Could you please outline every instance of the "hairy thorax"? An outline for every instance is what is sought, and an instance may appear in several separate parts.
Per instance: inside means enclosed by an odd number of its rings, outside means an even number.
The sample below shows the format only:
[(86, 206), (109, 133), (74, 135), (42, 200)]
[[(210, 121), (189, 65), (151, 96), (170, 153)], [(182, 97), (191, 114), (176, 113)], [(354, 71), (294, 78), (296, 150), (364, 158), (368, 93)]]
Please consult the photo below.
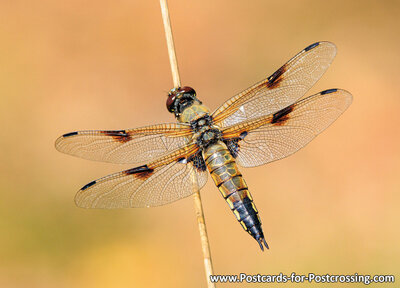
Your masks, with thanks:
[(205, 106), (199, 103), (193, 103), (192, 105), (184, 109), (180, 115), (178, 119), (179, 122), (190, 123), (200, 118), (209, 114), (210, 110)]
[(203, 150), (207, 147), (217, 142), (221, 137), (221, 133), (219, 129), (212, 124), (212, 118), (209, 114), (209, 109), (205, 106), (199, 103), (195, 103), (190, 106), (184, 109), (178, 119), (181, 122), (189, 123), (193, 130), (193, 139), (199, 146)]

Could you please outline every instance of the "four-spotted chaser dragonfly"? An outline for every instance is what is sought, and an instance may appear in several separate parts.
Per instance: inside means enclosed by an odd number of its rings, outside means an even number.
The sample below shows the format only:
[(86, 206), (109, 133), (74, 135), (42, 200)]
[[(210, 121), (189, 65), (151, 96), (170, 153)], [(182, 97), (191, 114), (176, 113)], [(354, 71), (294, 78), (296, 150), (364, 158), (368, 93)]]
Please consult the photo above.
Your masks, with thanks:
[(349, 92), (339, 89), (330, 89), (299, 100), (316, 82), (326, 71), (336, 54), (336, 46), (329, 42), (317, 42), (307, 47), (290, 60), (269, 77), (230, 99), (212, 113), (197, 97), (194, 89), (188, 87), (174, 88), (168, 93), (167, 106), (168, 111), (174, 114), (179, 123), (153, 125), (135, 129), (108, 131), (82, 131), (67, 133), (57, 139), (55, 145), (58, 151), (87, 159), (122, 164), (136, 164), (136, 167), (95, 180), (82, 187), (76, 195), (75, 201), (78, 206), (86, 208), (116, 208), (160, 206), (188, 196), (205, 185), (209, 173), (237, 219), (246, 231), (257, 240), (262, 250), (269, 247), (265, 240), (259, 216), (247, 186), (237, 166), (252, 167), (262, 165), (289, 156), (304, 146), (331, 124), (348, 108), (352, 101), (352, 96)]

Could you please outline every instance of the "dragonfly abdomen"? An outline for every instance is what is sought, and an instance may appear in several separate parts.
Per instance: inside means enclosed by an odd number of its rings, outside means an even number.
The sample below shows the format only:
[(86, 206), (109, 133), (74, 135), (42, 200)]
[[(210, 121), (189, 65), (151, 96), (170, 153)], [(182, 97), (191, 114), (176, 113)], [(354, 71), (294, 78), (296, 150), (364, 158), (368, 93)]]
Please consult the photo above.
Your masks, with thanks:
[(268, 249), (268, 246), (264, 239), (264, 237), (259, 216), (247, 186), (236, 164), (235, 160), (224, 143), (220, 141), (209, 146), (204, 152), (204, 157), (206, 165), (215, 184), (228, 204), (237, 219), (245, 230), (253, 237), (257, 240), (262, 250), (263, 248), (263, 242)]

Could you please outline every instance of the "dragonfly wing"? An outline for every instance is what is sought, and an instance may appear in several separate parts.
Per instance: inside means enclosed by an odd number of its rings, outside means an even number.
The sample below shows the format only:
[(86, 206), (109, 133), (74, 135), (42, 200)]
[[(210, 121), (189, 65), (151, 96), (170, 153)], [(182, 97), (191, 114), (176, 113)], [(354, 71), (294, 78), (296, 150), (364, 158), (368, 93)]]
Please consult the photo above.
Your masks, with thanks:
[(199, 189), (205, 184), (203, 179), (198, 180), (195, 166), (191, 160), (192, 156), (196, 154), (199, 148), (196, 144), (179, 149), (165, 156), (147, 164), (107, 176), (91, 182), (80, 189), (76, 195), (75, 199), (76, 205), (85, 208), (119, 208), (142, 207), (160, 206), (183, 198), (192, 194)]
[(294, 153), (303, 147), (335, 121), (349, 106), (352, 101), (352, 96), (348, 91), (337, 89), (330, 89), (308, 97), (297, 102), (270, 115), (262, 117), (239, 124), (233, 125), (223, 130), (222, 136), (228, 147), (236, 158), (237, 163), (244, 167), (253, 167), (265, 164), (288, 156)]
[(336, 47), (333, 43), (327, 42), (317, 42), (304, 49), (269, 77), (256, 84), (244, 91), (228, 100), (212, 114), (214, 123), (222, 128), (226, 127), (273, 113), (290, 105), (300, 98), (316, 83), (329, 67), (336, 54)]
[(56, 140), (55, 146), (58, 151), (85, 159), (114, 163), (125, 164), (129, 163), (131, 164), (147, 162), (167, 154), (174, 150), (184, 146), (189, 140), (192, 134), (192, 131), (189, 125), (175, 123), (171, 124), (162, 124), (127, 130), (95, 131), (81, 131), (64, 134)]

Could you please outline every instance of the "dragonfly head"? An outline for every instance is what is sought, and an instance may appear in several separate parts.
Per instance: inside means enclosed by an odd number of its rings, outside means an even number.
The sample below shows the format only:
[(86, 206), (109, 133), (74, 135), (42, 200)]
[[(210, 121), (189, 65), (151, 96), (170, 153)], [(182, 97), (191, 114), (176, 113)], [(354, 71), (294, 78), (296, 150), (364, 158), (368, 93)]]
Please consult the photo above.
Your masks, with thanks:
[(174, 113), (177, 118), (185, 109), (193, 104), (193, 102), (197, 101), (201, 103), (196, 97), (196, 93), (194, 89), (190, 87), (186, 86), (178, 88), (172, 88), (168, 94), (168, 97), (166, 103), (167, 108), (170, 113)]

